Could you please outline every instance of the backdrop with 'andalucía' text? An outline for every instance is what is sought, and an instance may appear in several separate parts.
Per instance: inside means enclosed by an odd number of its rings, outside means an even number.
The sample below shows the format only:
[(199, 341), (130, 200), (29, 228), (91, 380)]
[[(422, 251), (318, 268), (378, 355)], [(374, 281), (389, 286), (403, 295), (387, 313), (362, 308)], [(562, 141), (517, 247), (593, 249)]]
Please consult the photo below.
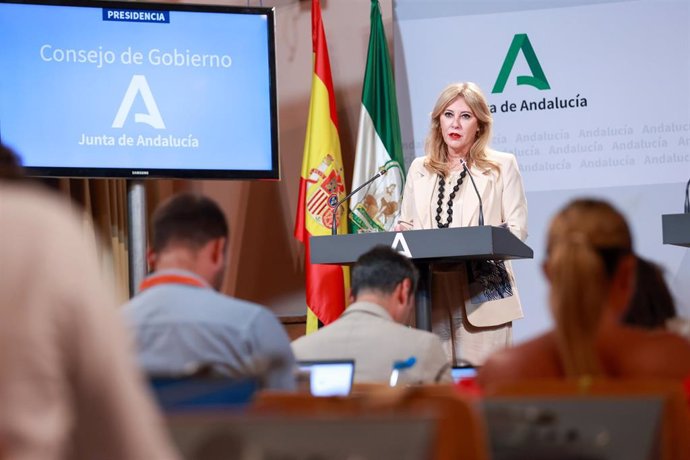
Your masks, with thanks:
[(395, 66), (405, 160), (424, 155), (424, 141), (429, 125), (429, 116), (439, 92), (452, 81), (475, 81), (483, 90), (494, 114), (493, 148), (516, 154), (527, 193), (529, 212), (529, 236), (526, 242), (535, 250), (535, 260), (514, 262), (526, 319), (514, 323), (516, 342), (549, 328), (550, 320), (546, 303), (546, 287), (539, 268), (544, 255), (545, 235), (550, 218), (572, 198), (586, 196), (607, 199), (623, 211), (631, 225), (638, 253), (663, 265), (681, 315), (690, 316), (690, 250), (662, 244), (661, 214), (682, 212), (685, 183), (690, 177), (690, 4), (685, 0), (579, 0), (557, 1), (529, 0), (517, 2), (479, 1), (395, 0)]

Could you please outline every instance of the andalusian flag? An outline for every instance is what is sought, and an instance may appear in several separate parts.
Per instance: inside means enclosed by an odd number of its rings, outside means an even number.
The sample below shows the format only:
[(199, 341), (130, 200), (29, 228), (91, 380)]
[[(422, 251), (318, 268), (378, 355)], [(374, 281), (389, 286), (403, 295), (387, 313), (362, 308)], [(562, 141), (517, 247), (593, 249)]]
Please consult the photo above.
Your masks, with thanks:
[(350, 200), (350, 216), (351, 232), (391, 231), (396, 221), (403, 190), (405, 174), (404, 163), (394, 80), (378, 0), (371, 0), (371, 26), (367, 61), (363, 87), (362, 102), (352, 187), (354, 189), (376, 174), (377, 170), (384, 167), (388, 170), (387, 174), (355, 194)]
[[(344, 175), (340, 147), (335, 101), (326, 39), (323, 27), (319, 0), (312, 0), (312, 15), (313, 67), (311, 99), (300, 182), (298, 207), (294, 235), (305, 247), (306, 299), (308, 307), (307, 332), (316, 330), (316, 317), (324, 324), (328, 324), (338, 318), (345, 308), (345, 297), (344, 270), (341, 266), (315, 265), (310, 264), (310, 254), (309, 235), (330, 235), (333, 221), (333, 208), (337, 202), (345, 197)], [(347, 233), (346, 207), (341, 206), (337, 218), (338, 233)]]

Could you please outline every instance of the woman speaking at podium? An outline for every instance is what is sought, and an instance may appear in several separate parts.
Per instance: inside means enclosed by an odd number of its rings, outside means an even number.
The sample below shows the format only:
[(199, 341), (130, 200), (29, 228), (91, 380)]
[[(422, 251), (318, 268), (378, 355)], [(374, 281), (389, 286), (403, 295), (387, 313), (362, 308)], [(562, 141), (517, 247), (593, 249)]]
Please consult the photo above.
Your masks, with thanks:
[[(451, 84), (441, 92), (431, 115), (431, 123), (425, 146), (426, 155), (415, 159), (409, 169), (396, 231), (475, 226), (479, 224), (480, 214), (479, 194), (482, 198), (484, 225), (505, 226), (522, 241), (527, 237), (527, 206), (521, 177), (514, 155), (493, 150), (488, 147), (491, 138), (492, 118), (486, 99), (476, 84), (468, 82)], [(446, 351), (453, 363), (469, 362), (480, 366), (492, 351), (512, 345), (512, 321), (523, 315), (510, 262), (494, 261), (470, 261), (458, 265), (432, 267), (432, 330), (441, 337)], [(475, 190), (468, 174), (472, 175), (477, 190)]]

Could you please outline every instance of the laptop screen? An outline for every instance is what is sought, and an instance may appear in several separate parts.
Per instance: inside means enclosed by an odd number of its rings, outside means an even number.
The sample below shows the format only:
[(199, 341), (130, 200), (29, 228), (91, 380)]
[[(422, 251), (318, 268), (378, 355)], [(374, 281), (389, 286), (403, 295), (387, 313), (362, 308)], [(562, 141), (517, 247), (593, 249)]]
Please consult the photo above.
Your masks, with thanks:
[(354, 360), (333, 360), (331, 361), (299, 361), (298, 364), (299, 371), (309, 375), (310, 391), (313, 396), (347, 396), (351, 391), (354, 374)]
[(473, 378), (476, 377), (478, 368), (471, 366), (454, 366), (451, 370), (451, 376), (454, 383), (456, 383), (463, 379)]

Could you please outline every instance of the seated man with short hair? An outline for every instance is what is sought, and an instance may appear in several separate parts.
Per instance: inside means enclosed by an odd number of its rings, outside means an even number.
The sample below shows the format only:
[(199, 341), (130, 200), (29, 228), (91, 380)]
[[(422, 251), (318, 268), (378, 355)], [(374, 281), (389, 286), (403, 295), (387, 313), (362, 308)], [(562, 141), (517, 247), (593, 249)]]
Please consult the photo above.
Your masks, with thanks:
[(148, 254), (149, 265), (155, 271), (143, 281), (139, 293), (124, 307), (124, 312), (135, 331), (140, 365), (151, 375), (181, 376), (201, 367), (210, 367), (215, 373), (235, 378), (257, 378), (262, 386), (274, 389), (295, 389), (294, 359), (286, 332), (274, 315), (264, 307), (219, 293), (226, 267), (229, 230), (224, 214), (215, 202), (204, 196), (186, 193), (175, 196), (161, 205), (155, 212), (152, 219), (152, 245)]
[(400, 375), (399, 383), (418, 383), (451, 382), (450, 366), (438, 337), (430, 332), (412, 329), (403, 325), (409, 321), (414, 303), (414, 296), (418, 275), (416, 269), (410, 260), (388, 247), (379, 246), (360, 256), (351, 272), (351, 295), (353, 302), (336, 321), (314, 333), (300, 338), (292, 343), (293, 350), (298, 360), (355, 359), (355, 383), (388, 383), (394, 362), (415, 358), (415, 364)]

